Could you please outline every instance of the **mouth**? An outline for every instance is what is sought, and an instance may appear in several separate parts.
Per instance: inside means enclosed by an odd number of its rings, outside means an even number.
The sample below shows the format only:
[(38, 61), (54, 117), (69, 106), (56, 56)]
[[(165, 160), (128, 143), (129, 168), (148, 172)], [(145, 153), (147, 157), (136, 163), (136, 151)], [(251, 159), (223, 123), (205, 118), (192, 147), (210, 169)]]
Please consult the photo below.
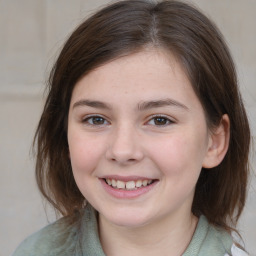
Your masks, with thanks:
[(160, 180), (156, 179), (134, 176), (125, 177), (116, 175), (112, 175), (114, 176), (101, 177), (100, 180), (103, 187), (107, 193), (115, 198), (123, 200), (128, 199), (134, 199), (140, 197), (153, 191)]
[(109, 178), (105, 178), (102, 180), (104, 180), (106, 184), (115, 189), (117, 189), (127, 191), (132, 191), (137, 190), (142, 188), (147, 187), (151, 185), (157, 181), (158, 180), (150, 179), (144, 179), (134, 180), (124, 181), (116, 179)]

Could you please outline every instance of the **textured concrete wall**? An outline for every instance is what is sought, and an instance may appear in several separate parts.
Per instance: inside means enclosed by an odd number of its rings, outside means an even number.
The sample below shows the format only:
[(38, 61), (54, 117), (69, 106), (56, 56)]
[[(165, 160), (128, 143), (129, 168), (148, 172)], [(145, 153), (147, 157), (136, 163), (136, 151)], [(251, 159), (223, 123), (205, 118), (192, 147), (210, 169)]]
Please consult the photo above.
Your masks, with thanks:
[[(3, 0), (0, 3), (0, 125), (0, 164), (1, 168), (0, 179), (0, 256), (10, 255), (19, 242), (28, 235), (42, 227), (48, 222), (42, 201), (36, 187), (34, 179), (33, 160), (30, 154), (30, 147), (35, 129), (43, 104), (43, 95), (44, 83), (51, 65), (61, 45), (75, 26), (100, 5), (109, 2), (104, 0)], [(255, 48), (256, 42), (256, 0), (195, 0), (193, 1), (214, 20), (225, 35), (234, 57), (238, 68), (241, 88), (249, 114), (254, 136), (256, 136), (256, 52)], [(256, 185), (255, 178), (252, 179), (248, 200), (240, 225), (246, 245), (252, 256), (256, 254)], [(53, 215), (50, 211), (48, 219), (53, 220)], [(251, 166), (255, 168), (255, 156)]]

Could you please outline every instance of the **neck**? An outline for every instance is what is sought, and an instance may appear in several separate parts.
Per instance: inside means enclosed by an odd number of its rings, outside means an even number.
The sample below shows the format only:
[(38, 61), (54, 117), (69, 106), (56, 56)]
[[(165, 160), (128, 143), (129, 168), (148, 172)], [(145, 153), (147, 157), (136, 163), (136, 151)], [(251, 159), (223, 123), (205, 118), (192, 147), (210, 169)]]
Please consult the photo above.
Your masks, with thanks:
[(99, 215), (99, 229), (101, 244), (106, 255), (116, 256), (121, 254), (122, 256), (134, 255), (132, 256), (143, 255), (151, 256), (156, 255), (177, 256), (183, 254), (190, 242), (197, 224), (197, 218), (192, 213), (183, 218), (180, 215), (175, 218), (163, 218), (155, 223), (138, 227), (128, 227), (118, 226), (112, 223), (109, 223), (103, 216)]

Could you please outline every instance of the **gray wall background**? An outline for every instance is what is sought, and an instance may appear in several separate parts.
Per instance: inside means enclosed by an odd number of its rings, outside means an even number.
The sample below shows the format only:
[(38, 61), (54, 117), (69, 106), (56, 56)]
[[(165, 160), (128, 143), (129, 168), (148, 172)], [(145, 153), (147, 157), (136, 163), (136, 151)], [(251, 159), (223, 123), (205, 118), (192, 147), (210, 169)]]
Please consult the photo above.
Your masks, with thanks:
[[(46, 216), (44, 204), (35, 184), (34, 175), (34, 164), (30, 149), (33, 136), (44, 102), (43, 94), (44, 86), (49, 70), (61, 46), (74, 27), (101, 5), (110, 2), (105, 0), (0, 0), (0, 165), (1, 169), (0, 178), (0, 256), (10, 255), (20, 242), (27, 236), (55, 219), (51, 208)], [(256, 19), (256, 0), (193, 0), (193, 2), (215, 21), (225, 36), (233, 54), (238, 70), (241, 89), (249, 115), (254, 138), (256, 134)], [(255, 169), (255, 155), (251, 162), (254, 172), (251, 182), (247, 204), (239, 225), (247, 248), (252, 256), (256, 254), (256, 192)]]

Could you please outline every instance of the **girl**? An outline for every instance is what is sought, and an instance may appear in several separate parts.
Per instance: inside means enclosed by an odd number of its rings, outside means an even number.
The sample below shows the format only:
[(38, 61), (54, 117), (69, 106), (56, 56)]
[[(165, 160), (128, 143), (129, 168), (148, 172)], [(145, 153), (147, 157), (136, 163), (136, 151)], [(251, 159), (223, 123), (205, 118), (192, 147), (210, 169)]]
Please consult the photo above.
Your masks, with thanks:
[(208, 18), (193, 7), (180, 1), (153, 2), (142, 0), (118, 1), (104, 8), (80, 25), (73, 33), (64, 46), (50, 76), (49, 93), (35, 137), (37, 149), (36, 175), (39, 189), (46, 198), (64, 217), (26, 239), (15, 252), (15, 256), (26, 255), (88, 255), (99, 256), (132, 255), (201, 256), (248, 255), (233, 243), (231, 235), (244, 207), (247, 185), (250, 132), (244, 107), (238, 89), (235, 68), (228, 50), (220, 33)]

